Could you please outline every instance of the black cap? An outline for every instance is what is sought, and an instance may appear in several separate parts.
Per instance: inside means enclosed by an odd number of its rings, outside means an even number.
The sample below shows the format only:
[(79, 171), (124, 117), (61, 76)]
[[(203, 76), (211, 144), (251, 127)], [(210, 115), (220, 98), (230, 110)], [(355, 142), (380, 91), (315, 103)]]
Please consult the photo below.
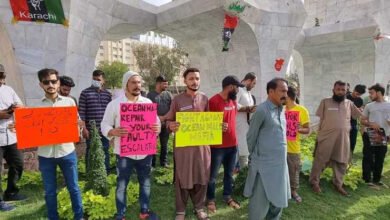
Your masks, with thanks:
[(236, 76), (230, 75), (224, 78), (222, 82), (222, 86), (223, 88), (230, 85), (235, 85), (239, 87), (244, 87), (244, 85), (240, 83), (240, 82)]

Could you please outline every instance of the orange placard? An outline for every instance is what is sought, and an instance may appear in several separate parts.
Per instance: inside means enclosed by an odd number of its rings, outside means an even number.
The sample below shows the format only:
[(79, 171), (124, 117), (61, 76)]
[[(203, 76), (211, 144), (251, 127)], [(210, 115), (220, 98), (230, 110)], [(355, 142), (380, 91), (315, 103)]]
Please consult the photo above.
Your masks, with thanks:
[(15, 110), (15, 123), (17, 139), (17, 145), (18, 149), (22, 149), (63, 143), (74, 142), (79, 142), (79, 137), (78, 122), (77, 107), (44, 107), (40, 108), (19, 108)]

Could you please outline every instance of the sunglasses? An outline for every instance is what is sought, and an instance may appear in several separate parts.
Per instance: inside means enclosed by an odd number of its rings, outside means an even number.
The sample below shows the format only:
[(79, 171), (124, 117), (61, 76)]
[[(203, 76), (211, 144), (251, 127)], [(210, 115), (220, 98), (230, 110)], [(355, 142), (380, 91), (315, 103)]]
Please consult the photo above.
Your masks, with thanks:
[(45, 85), (49, 85), (50, 83), (54, 85), (58, 82), (58, 78), (57, 80), (42, 80), (42, 84)]

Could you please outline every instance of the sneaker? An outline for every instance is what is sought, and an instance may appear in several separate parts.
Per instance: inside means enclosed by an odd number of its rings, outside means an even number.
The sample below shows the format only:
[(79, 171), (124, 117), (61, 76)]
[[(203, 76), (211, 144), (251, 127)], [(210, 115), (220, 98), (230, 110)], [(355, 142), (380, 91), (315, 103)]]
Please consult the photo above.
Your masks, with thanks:
[(19, 201), (26, 200), (27, 198), (27, 196), (17, 193), (15, 194), (4, 194), (4, 201)]
[(160, 218), (156, 215), (158, 214), (156, 214), (150, 210), (147, 210), (147, 212), (141, 213), (139, 215), (139, 219), (144, 220), (160, 220)]
[(14, 207), (16, 206), (14, 206), (10, 204), (5, 203), (4, 201), (0, 201), (0, 211), (10, 211), (16, 208)]

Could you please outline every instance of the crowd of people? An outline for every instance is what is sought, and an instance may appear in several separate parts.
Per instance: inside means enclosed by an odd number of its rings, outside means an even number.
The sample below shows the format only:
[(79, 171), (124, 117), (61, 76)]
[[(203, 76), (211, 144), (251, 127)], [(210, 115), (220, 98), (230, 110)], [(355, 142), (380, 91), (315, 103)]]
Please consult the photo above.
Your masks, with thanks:
[[(104, 88), (105, 74), (99, 70), (92, 72), (92, 85), (82, 91), (77, 103), (75, 98), (70, 95), (71, 88), (76, 85), (69, 76), (60, 76), (55, 69), (43, 69), (37, 72), (39, 84), (43, 91), (39, 106), (49, 107), (68, 106), (77, 106), (81, 121), (79, 125), (82, 135), (87, 140), (86, 157), (88, 156), (91, 142), (91, 122), (95, 121), (98, 128), (105, 156), (106, 171), (110, 173), (109, 154), (110, 141), (112, 143), (116, 157), (116, 212), (115, 219), (125, 219), (127, 187), (134, 168), (140, 187), (139, 196), (140, 210), (139, 219), (159, 219), (158, 215), (151, 210), (150, 203), (152, 167), (157, 166), (157, 158), (161, 167), (168, 167), (168, 141), (171, 134), (180, 130), (180, 123), (176, 121), (176, 112), (223, 112), (222, 133), (222, 144), (205, 146), (173, 147), (175, 203), (175, 220), (185, 220), (188, 198), (192, 200), (195, 216), (200, 220), (210, 219), (209, 214), (217, 212), (216, 181), (220, 167), (223, 166), (223, 203), (234, 209), (241, 209), (240, 201), (232, 197), (234, 182), (233, 175), (248, 166), (248, 172), (243, 194), (249, 198), (249, 219), (280, 219), (283, 208), (287, 207), (289, 198), (300, 204), (303, 198), (298, 194), (301, 165), (301, 135), (310, 134), (310, 120), (309, 111), (298, 103), (299, 91), (288, 83), (284, 78), (275, 78), (268, 82), (266, 88), (267, 100), (256, 106), (256, 101), (251, 92), (256, 85), (257, 79), (255, 73), (250, 72), (241, 80), (231, 74), (223, 79), (220, 92), (209, 98), (199, 90), (201, 83), (200, 69), (188, 68), (183, 74), (184, 83), (187, 87), (184, 92), (175, 96), (167, 91), (168, 81), (163, 75), (157, 76), (155, 90), (142, 96), (142, 75), (132, 71), (124, 73), (122, 84), (123, 94), (113, 99), (111, 93)], [(331, 167), (333, 171), (333, 183), (335, 190), (343, 196), (350, 195), (343, 187), (343, 179), (356, 144), (358, 125), (362, 125), (363, 147), (363, 180), (370, 185), (382, 185), (381, 178), (384, 161), (387, 150), (387, 143), (375, 142), (380, 130), (385, 132), (388, 142), (390, 133), (390, 103), (384, 100), (385, 89), (382, 85), (376, 84), (368, 88), (371, 103), (364, 105), (360, 96), (366, 92), (365, 85), (357, 85), (352, 92), (348, 92), (347, 82), (335, 81), (333, 88), (333, 97), (322, 99), (315, 114), (320, 118), (313, 164), (309, 181), (314, 193), (321, 193), (320, 176), (325, 167)], [(58, 166), (63, 174), (70, 196), (75, 220), (84, 219), (81, 194), (78, 184), (77, 159), (74, 142), (38, 147), (38, 160), (44, 186), (47, 217), (52, 220), (59, 219), (57, 208), (57, 198), (56, 171)], [(20, 194), (16, 184), (23, 172), (23, 153), (17, 148), (16, 131), (13, 113), (15, 109), (23, 107), (23, 103), (13, 89), (5, 83), (6, 71), (0, 64), (0, 160), (5, 159), (8, 165), (8, 175), (7, 188), (3, 193), (0, 185), (0, 211), (10, 211), (16, 207), (4, 201), (25, 200), (26, 196)], [(120, 138), (129, 134), (128, 130), (120, 125), (120, 103), (157, 103), (157, 121), (150, 125), (153, 132), (158, 133), (160, 144), (159, 159), (153, 155), (120, 156)]]

